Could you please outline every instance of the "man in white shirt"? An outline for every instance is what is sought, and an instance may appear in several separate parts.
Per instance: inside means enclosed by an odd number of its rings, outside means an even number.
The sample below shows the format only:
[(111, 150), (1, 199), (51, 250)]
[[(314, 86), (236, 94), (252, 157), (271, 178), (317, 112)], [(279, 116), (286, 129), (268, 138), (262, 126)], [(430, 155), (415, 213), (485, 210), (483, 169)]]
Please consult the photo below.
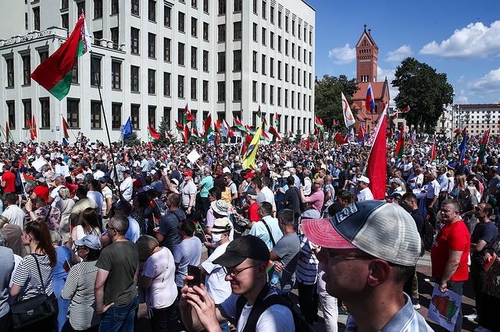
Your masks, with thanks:
[(278, 219), (272, 217), (272, 205), (268, 202), (263, 202), (260, 206), (258, 210), (259, 215), (262, 221), (254, 222), (250, 231), (250, 235), (256, 236), (264, 241), (269, 249), (272, 249), (276, 243), (280, 240), (283, 235), (282, 231), (279, 226)]
[(131, 169), (127, 169), (123, 172), (124, 178), (125, 179), (121, 182), (120, 187), (120, 191), (121, 195), (125, 201), (130, 202), (132, 201), (133, 189), (133, 180), (131, 177)]
[(197, 188), (193, 181), (193, 175), (192, 171), (183, 171), (183, 182), (181, 185), (181, 202), (182, 208), (185, 212), (187, 217), (190, 218), (192, 217), (192, 212), (194, 209), (197, 191)]
[(18, 197), (15, 193), (6, 193), (3, 202), (4, 206), (4, 210), (2, 215), (8, 219), (10, 224), (19, 226), (22, 229), (24, 229), (25, 212), (16, 204)]
[(357, 198), (358, 196), (358, 201), (373, 200), (374, 198), (370, 188), (369, 189), (370, 180), (365, 176), (360, 176), (356, 178), (358, 189), (358, 193)]

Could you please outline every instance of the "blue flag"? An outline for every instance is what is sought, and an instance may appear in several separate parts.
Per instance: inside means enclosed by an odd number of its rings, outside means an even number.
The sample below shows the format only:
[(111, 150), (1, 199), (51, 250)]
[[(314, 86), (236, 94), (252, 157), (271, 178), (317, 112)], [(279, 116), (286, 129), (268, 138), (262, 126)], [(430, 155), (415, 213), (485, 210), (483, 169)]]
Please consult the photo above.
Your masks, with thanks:
[(460, 163), (462, 164), (465, 158), (466, 146), (467, 141), (466, 136), (465, 134), (461, 143), (459, 146), (460, 156)]
[(122, 130), (123, 138), (123, 140), (125, 140), (132, 136), (132, 128), (130, 116), (127, 121)]

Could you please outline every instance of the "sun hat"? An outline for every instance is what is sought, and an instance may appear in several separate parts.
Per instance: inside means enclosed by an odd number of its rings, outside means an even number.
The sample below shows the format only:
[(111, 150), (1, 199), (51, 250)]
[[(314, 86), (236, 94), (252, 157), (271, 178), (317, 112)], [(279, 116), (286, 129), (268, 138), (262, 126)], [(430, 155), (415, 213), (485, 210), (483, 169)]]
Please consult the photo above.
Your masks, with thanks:
[(226, 217), (222, 217), (224, 218), (219, 218), (215, 219), (214, 224), (211, 231), (214, 233), (218, 234), (228, 232), (232, 229), (232, 225), (230, 220)]
[(357, 177), (356, 180), (358, 182), (363, 182), (367, 184), (370, 184), (370, 181), (368, 177), (362, 175), (362, 176)]
[(420, 256), (421, 250), (421, 240), (412, 216), (397, 204), (372, 200), (353, 203), (334, 215), (331, 219), (314, 219), (302, 220), (302, 229), (309, 240), (314, 243), (325, 248), (340, 249), (352, 249), (356, 248), (368, 254), (395, 264), (405, 266), (415, 266)]
[(246, 235), (238, 238), (230, 242), (226, 249), (225, 253), (213, 261), (214, 264), (218, 264), (225, 267), (233, 267), (238, 265), (248, 258), (265, 262), (269, 261), (270, 255), (268, 247), (263, 240), (251, 235)]
[(225, 201), (221, 200), (216, 200), (211, 203), (211, 207), (214, 213), (216, 213), (219, 215), (224, 216), (228, 216), (230, 207)]

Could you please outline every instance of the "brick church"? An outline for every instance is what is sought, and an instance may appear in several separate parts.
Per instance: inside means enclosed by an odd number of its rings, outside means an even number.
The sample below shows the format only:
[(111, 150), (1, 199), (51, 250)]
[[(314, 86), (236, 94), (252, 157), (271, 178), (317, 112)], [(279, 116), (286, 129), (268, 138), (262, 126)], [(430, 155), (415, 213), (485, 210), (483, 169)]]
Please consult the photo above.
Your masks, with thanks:
[[(389, 91), (389, 84), (387, 78), (382, 82), (377, 82), (377, 66), (379, 50), (371, 34), (371, 29), (368, 29), (365, 23), (363, 32), (356, 45), (356, 64), (357, 80), (359, 89), (352, 98), (352, 103), (351, 108), (356, 115), (359, 125), (364, 126), (365, 130), (369, 133), (376, 123), (380, 114), (384, 108), (384, 104), (389, 102), (390, 98)], [(374, 111), (367, 110), (365, 106), (365, 101), (369, 82), (371, 84), (376, 106)]]

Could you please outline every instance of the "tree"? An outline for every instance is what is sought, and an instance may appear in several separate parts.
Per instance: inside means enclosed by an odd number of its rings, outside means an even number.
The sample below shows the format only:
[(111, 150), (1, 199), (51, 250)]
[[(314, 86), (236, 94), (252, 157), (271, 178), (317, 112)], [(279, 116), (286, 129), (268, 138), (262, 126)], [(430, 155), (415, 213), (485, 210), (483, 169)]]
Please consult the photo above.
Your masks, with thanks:
[(175, 138), (170, 139), (167, 135), (167, 133), (170, 129), (167, 122), (165, 117), (163, 116), (160, 123), (158, 131), (160, 135), (160, 139), (154, 140), (153, 145), (158, 146), (166, 146), (170, 144), (175, 142)]
[(396, 106), (400, 109), (410, 105), (410, 111), (403, 115), (409, 125), (420, 130), (429, 133), (433, 132), (436, 125), (446, 106), (453, 103), (453, 87), (447, 81), (447, 75), (443, 73), (437, 73), (435, 69), (424, 63), (421, 63), (413, 58), (406, 58), (396, 70), (395, 78), (392, 82), (392, 85), (399, 88), (399, 93), (395, 100)]
[(315, 93), (315, 112), (318, 117), (322, 119), (326, 128), (332, 128), (335, 119), (340, 124), (344, 123), (342, 112), (342, 102), (341, 93), (342, 91), (350, 103), (351, 98), (358, 89), (356, 79), (349, 80), (345, 75), (341, 75), (337, 78), (329, 75), (324, 75), (322, 79), (316, 82)]

